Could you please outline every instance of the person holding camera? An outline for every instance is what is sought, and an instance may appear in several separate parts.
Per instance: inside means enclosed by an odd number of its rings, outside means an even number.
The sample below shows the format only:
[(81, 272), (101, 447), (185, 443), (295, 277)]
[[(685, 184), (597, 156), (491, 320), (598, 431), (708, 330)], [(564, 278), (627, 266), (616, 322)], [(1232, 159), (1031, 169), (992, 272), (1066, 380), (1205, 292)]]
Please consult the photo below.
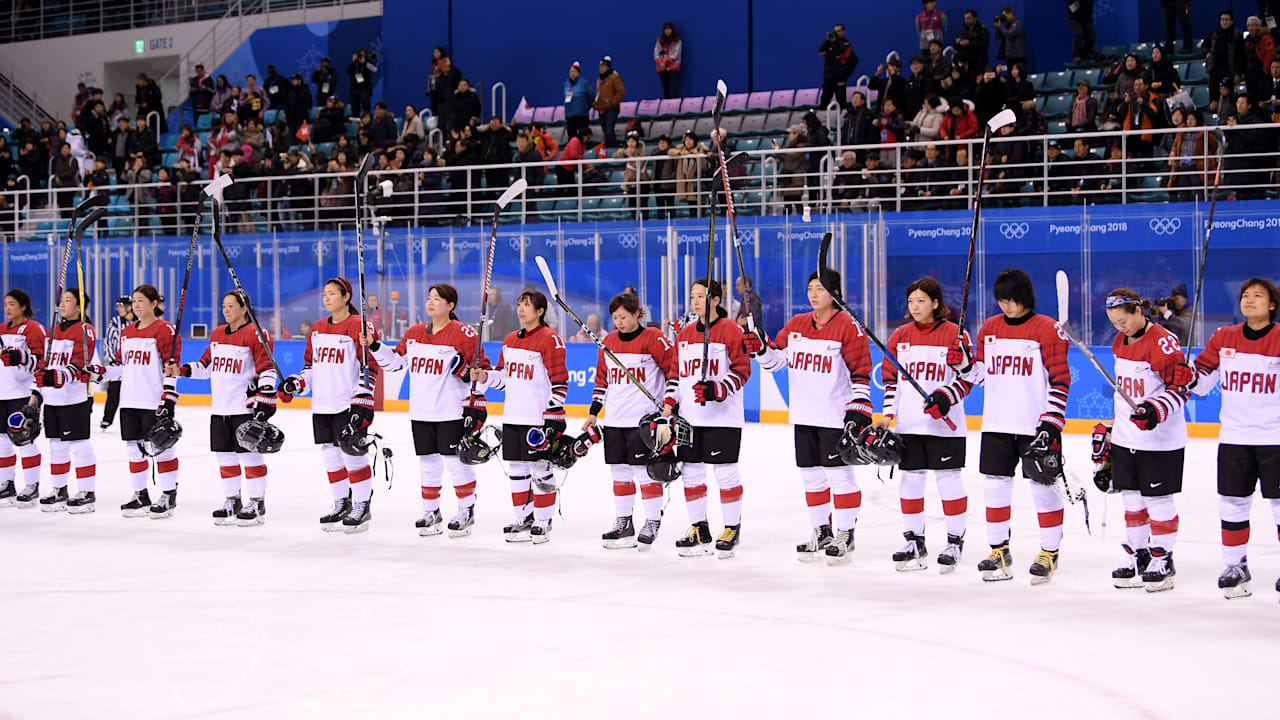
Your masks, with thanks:
[(372, 76), (377, 69), (375, 63), (376, 55), (361, 47), (353, 56), (347, 72), (351, 79), (351, 100), (349, 107), (353, 117), (359, 117), (365, 112), (371, 110), (371, 103), (373, 83)]
[(1000, 42), (997, 58), (1004, 61), (1006, 65), (1027, 64), (1026, 33), (1025, 25), (1021, 19), (1017, 18), (1012, 7), (1006, 6), (1002, 11), (1000, 15), (993, 19), (993, 23)]
[(856, 67), (858, 59), (845, 35), (845, 25), (836, 23), (832, 31), (826, 32), (826, 40), (820, 47), (819, 53), (824, 58), (823, 81), (819, 106), (825, 108), (833, 97), (842, 109), (848, 109), (848, 102), (845, 89), (847, 80)]
[(1176, 336), (1180, 344), (1185, 345), (1188, 340), (1190, 329), (1190, 319), (1188, 315), (1189, 304), (1187, 286), (1183, 283), (1178, 283), (1171, 291), (1169, 297), (1157, 300), (1153, 305), (1153, 321), (1168, 330)]

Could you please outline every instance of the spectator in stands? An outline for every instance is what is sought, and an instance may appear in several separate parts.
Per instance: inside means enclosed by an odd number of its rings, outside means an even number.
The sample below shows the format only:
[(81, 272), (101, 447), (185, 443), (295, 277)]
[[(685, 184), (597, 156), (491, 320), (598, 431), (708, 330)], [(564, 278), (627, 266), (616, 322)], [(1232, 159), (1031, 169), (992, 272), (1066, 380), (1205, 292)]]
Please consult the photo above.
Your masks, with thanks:
[[(1209, 86), (1211, 93), (1220, 86), (1224, 78), (1229, 79), (1231, 85), (1240, 81), (1243, 70), (1244, 48), (1243, 38), (1234, 25), (1234, 16), (1231, 9), (1221, 11), (1219, 18), (1219, 25), (1206, 36), (1203, 45), (1206, 54), (1205, 65), (1209, 78)], [(1215, 107), (1211, 104), (1211, 111)]]
[(1119, 143), (1110, 146), (1108, 150), (1108, 156), (1105, 162), (1098, 166), (1097, 177), (1094, 178), (1094, 186), (1101, 194), (1092, 195), (1098, 203), (1113, 204), (1121, 202), (1123, 192), (1128, 185), (1124, 153)]
[(665, 100), (679, 97), (677, 88), (679, 75), (682, 68), (682, 41), (671, 22), (666, 22), (655, 43), (653, 54), (656, 68), (663, 90)]
[(210, 179), (217, 177), (216, 170), (212, 167), (223, 151), (239, 147), (241, 143), (236, 113), (227, 112), (223, 114), (221, 123), (215, 127), (209, 137), (208, 146), (208, 157), (210, 168)]
[(1089, 191), (1097, 189), (1097, 177), (1100, 173), (1099, 163), (1095, 155), (1090, 151), (1090, 143), (1088, 138), (1076, 137), (1073, 142), (1072, 181), (1070, 188), (1070, 196), (1067, 200), (1068, 205), (1080, 205), (1086, 202), (1093, 203), (1099, 202), (1096, 195), (1090, 195)]
[(1152, 50), (1152, 60), (1144, 74), (1149, 90), (1164, 100), (1178, 92), (1181, 81), (1177, 71), (1166, 53), (1164, 48), (1156, 45)]
[(110, 130), (104, 105), (101, 101), (91, 100), (78, 118), (76, 125), (85, 139), (87, 149), (96, 156), (108, 157), (110, 153)]
[(17, 160), (17, 174), (22, 175), (27, 175), (33, 184), (43, 183), (46, 179), (46, 165), (41, 152), (33, 141), (27, 140), (21, 144)]
[[(598, 337), (603, 337), (601, 316), (596, 313), (589, 313), (585, 321), (586, 326)], [(586, 332), (580, 329), (577, 333), (569, 338), (569, 342), (576, 343), (580, 343), (593, 342)]]
[(588, 118), (593, 98), (593, 91), (590, 83), (581, 77), (581, 67), (579, 62), (574, 61), (568, 71), (568, 76), (563, 84), (565, 113), (566, 117), (566, 130), (569, 138), (577, 138), (588, 125)]
[(454, 126), (449, 114), (449, 105), (463, 78), (461, 70), (453, 64), (451, 58), (444, 52), (444, 48), (439, 46), (432, 52), (440, 55), (434, 58), (429, 79), (429, 87), (428, 94), (432, 101), (432, 111), (437, 118), (438, 128), (447, 135)]
[(301, 74), (295, 73), (291, 78), (291, 83), (284, 103), (284, 114), (287, 124), (289, 141), (283, 146), (273, 146), (278, 150), (283, 150), (292, 144), (294, 136), (308, 117), (313, 104), (310, 89), (303, 81)]
[(133, 154), (142, 156), (150, 168), (159, 164), (161, 158), (156, 133), (148, 128), (146, 118), (138, 118), (134, 125), (136, 145)]
[(754, 291), (751, 277), (739, 275), (735, 280), (735, 296), (743, 298), (741, 302), (737, 302), (734, 317), (734, 322), (745, 330), (748, 326), (748, 316), (752, 319), (759, 333), (764, 331), (762, 304), (760, 297)]
[(549, 161), (553, 159), (559, 150), (559, 145), (548, 130), (542, 127), (531, 124), (527, 132), (534, 147), (542, 156), (544, 160)]
[(15, 159), (13, 151), (4, 135), (0, 135), (0, 181), (16, 175), (14, 171), (15, 163)]
[[(886, 99), (882, 104), (882, 111), (873, 123), (879, 132), (883, 163), (886, 151), (891, 157), (893, 153), (892, 146), (905, 139), (905, 126), (902, 113), (898, 112), (896, 105), (892, 99)], [(887, 167), (892, 167), (892, 163), (886, 163)]]
[(537, 193), (542, 189), (545, 178), (545, 168), (542, 164), (544, 160), (542, 156), (534, 146), (529, 134), (522, 132), (517, 135), (517, 151), (511, 162), (526, 166), (520, 169), (530, 188)]
[(160, 167), (155, 176), (156, 184), (152, 190), (152, 210), (159, 218), (162, 235), (173, 235), (175, 230), (177, 193), (177, 188), (171, 181), (169, 168)]
[(934, 40), (944, 43), (944, 37), (948, 22), (947, 16), (937, 9), (937, 0), (922, 0), (923, 10), (915, 16), (915, 29), (919, 39), (919, 49), (922, 56), (928, 54), (930, 42)]
[(860, 173), (860, 184), (859, 197), (867, 199), (886, 199), (894, 196), (893, 179), (889, 173), (883, 171), (881, 163), (881, 152), (874, 150), (867, 152), (863, 167)]
[(971, 79), (976, 79), (976, 74), (987, 66), (990, 41), (990, 34), (988, 30), (980, 21), (976, 10), (966, 10), (964, 14), (964, 21), (959, 35), (953, 44), (955, 59), (966, 62), (971, 74)]
[(1258, 99), (1262, 110), (1273, 115), (1280, 112), (1280, 55), (1272, 59), (1267, 80), (1263, 85), (1263, 91)]
[(436, 170), (444, 165), (444, 161), (438, 158), (435, 148), (427, 145), (423, 150), (420, 166), (429, 171), (418, 173), (418, 204), (420, 216), (430, 218), (440, 214), (438, 209), (441, 205), (443, 200), (442, 186), (445, 174)]
[(924, 192), (925, 182), (921, 171), (917, 168), (923, 156), (915, 149), (902, 150), (899, 172), (895, 180), (898, 184), (896, 190), (900, 209), (904, 211), (912, 211), (924, 209), (917, 198)]
[(870, 81), (870, 88), (877, 91), (877, 98), (880, 103), (886, 98), (893, 98), (899, 106), (903, 106), (908, 83), (906, 79), (901, 76), (902, 62), (897, 56), (892, 56), (886, 64), (881, 64), (877, 69), (875, 75)]
[(1021, 187), (1025, 178), (1031, 175), (1031, 169), (1025, 166), (1032, 157), (1026, 141), (1014, 134), (1014, 126), (1007, 125), (1000, 128), (997, 139), (991, 142), (989, 164), (994, 164), (993, 173), (994, 185), (993, 190), (995, 207), (1005, 207), (1017, 205), (1017, 196), (1021, 191)]
[[(1169, 119), (1166, 112), (1166, 105), (1158, 96), (1147, 88), (1145, 78), (1140, 77), (1135, 80), (1131, 98), (1126, 108), (1126, 114), (1123, 121), (1123, 130), (1128, 131), (1141, 129), (1148, 130), (1169, 127)], [(1126, 139), (1129, 156), (1137, 158), (1148, 158), (1152, 156), (1154, 144), (1154, 135), (1149, 132), (1136, 136), (1131, 136)]]
[[(855, 90), (852, 95), (850, 109), (845, 119), (845, 141), (849, 144), (860, 146), (876, 144), (879, 140), (878, 133), (873, 123), (875, 115), (867, 104), (864, 93), (860, 90)], [(859, 149), (858, 155), (865, 157), (866, 149)]]
[(377, 69), (367, 50), (360, 47), (352, 56), (352, 60), (348, 67), (347, 72), (351, 79), (351, 98), (349, 107), (354, 116), (358, 116), (370, 108), (373, 84), (372, 79), (373, 74)]
[(657, 217), (663, 218), (668, 216), (673, 206), (673, 199), (676, 188), (676, 179), (678, 162), (671, 154), (670, 138), (664, 134), (659, 137), (654, 151), (653, 174), (654, 181), (653, 188)]
[(1021, 117), (1024, 111), (1024, 104), (1028, 102), (1034, 103), (1036, 95), (1034, 87), (1028, 79), (1025, 64), (1015, 64), (1007, 68), (1001, 66), (998, 70), (1008, 70), (1008, 75), (1003, 78), (1005, 89), (1005, 107), (1013, 110)]
[(1144, 71), (1143, 65), (1137, 55), (1131, 53), (1126, 55), (1122, 66), (1114, 80), (1114, 86), (1122, 102), (1127, 103), (1133, 91), (1134, 80), (1143, 75)]
[(258, 158), (262, 158), (264, 150), (267, 148), (267, 138), (260, 120), (252, 118), (245, 123), (240, 139), (242, 143), (251, 147)]
[(246, 77), (246, 85), (240, 90), (240, 105), (237, 111), (242, 124), (253, 118), (262, 119), (266, 104), (265, 92), (257, 85), (256, 76), (249, 73)]
[(482, 114), (482, 107), (480, 98), (472, 89), (468, 79), (464, 78), (459, 81), (448, 106), (449, 125), (450, 130), (457, 128), (461, 129), (479, 121)]
[(592, 106), (599, 114), (605, 147), (610, 149), (618, 145), (615, 133), (615, 127), (620, 109), (620, 105), (626, 95), (625, 85), (620, 75), (612, 68), (611, 56), (605, 55), (599, 63), (599, 76), (596, 82), (596, 93)]
[(826, 41), (820, 46), (819, 53), (824, 58), (823, 79), (819, 107), (826, 108), (833, 97), (841, 108), (847, 108), (846, 86), (847, 80), (856, 67), (858, 59), (845, 35), (845, 27), (843, 23), (838, 23), (826, 35)]
[(1002, 78), (998, 74), (995, 68), (989, 65), (978, 76), (974, 90), (974, 111), (980, 124), (984, 124), (1004, 107), (1006, 88)]
[(925, 146), (924, 157), (919, 166), (923, 171), (923, 180), (925, 184), (920, 197), (928, 201), (922, 205), (922, 209), (946, 209), (949, 185), (953, 179), (953, 171), (945, 156), (935, 143)]
[(925, 98), (925, 102), (921, 109), (905, 127), (906, 133), (914, 142), (935, 141), (939, 139), (942, 126), (948, 114), (949, 106), (946, 101), (938, 97), (931, 95)]
[(1275, 142), (1272, 134), (1265, 130), (1247, 129), (1248, 125), (1263, 123), (1270, 121), (1258, 113), (1249, 95), (1240, 95), (1236, 100), (1236, 115), (1227, 120), (1228, 127), (1241, 129), (1226, 133), (1227, 143), (1223, 182), (1238, 200), (1261, 199), (1265, 197), (1265, 173), (1260, 177), (1252, 171), (1259, 166), (1269, 169), (1274, 163), (1274, 158), (1254, 158), (1255, 153), (1274, 152)]
[(944, 79), (952, 76), (953, 63), (943, 52), (943, 42), (939, 39), (931, 40), (925, 62), (935, 84), (940, 84)]
[(107, 109), (109, 122), (112, 126), (117, 123), (120, 117), (127, 117), (129, 113), (128, 105), (122, 93), (115, 93), (111, 106)]
[[(1200, 188), (1210, 183), (1210, 175), (1216, 170), (1218, 141), (1212, 134), (1202, 131), (1203, 121), (1199, 111), (1192, 110), (1185, 113), (1185, 129), (1174, 136), (1172, 148), (1169, 154), (1169, 165), (1170, 173), (1167, 184), (1168, 188)], [(1204, 199), (1202, 191), (1172, 191), (1169, 198), (1176, 202), (1184, 202)]]
[(219, 75), (216, 79), (210, 107), (215, 111), (220, 111), (232, 95), (232, 88), (226, 75)]
[(650, 178), (649, 172), (648, 153), (637, 131), (633, 131), (627, 134), (624, 146), (614, 154), (615, 158), (627, 160), (624, 170), (624, 178), (620, 188), (624, 194), (640, 197), (641, 188)]
[(1250, 96), (1255, 98), (1264, 96), (1264, 88), (1272, 59), (1276, 56), (1276, 49), (1274, 40), (1270, 33), (1264, 30), (1260, 19), (1256, 16), (1250, 16), (1247, 21), (1247, 33), (1244, 40), (1245, 54), (1243, 66), (1247, 91)]
[(854, 151), (848, 150), (842, 153), (840, 165), (836, 168), (833, 180), (832, 196), (841, 207), (850, 207), (853, 201), (859, 197), (860, 175), (862, 169), (857, 162), (857, 157)]
[[(84, 181), (84, 186), (91, 191), (87, 195), (105, 195), (110, 185), (110, 175), (107, 170), (105, 158), (98, 157), (94, 159), (94, 166), (92, 171), (85, 176)], [(104, 218), (99, 225), (99, 230), (106, 231), (106, 223)]]
[(336, 97), (332, 95), (325, 100), (325, 106), (318, 112), (316, 121), (312, 129), (312, 141), (320, 143), (333, 141), (339, 137), (345, 137), (346, 119), (345, 106)]
[(375, 103), (373, 121), (370, 130), (370, 136), (375, 146), (382, 149), (386, 149), (396, 144), (397, 136), (396, 126), (394, 118), (387, 110), (385, 103), (381, 102)]
[[(152, 171), (142, 158), (136, 156), (131, 159), (130, 165), (123, 170), (118, 176), (118, 182), (122, 185), (143, 185), (150, 184), (152, 180)], [(129, 188), (124, 191), (123, 196), (126, 203), (133, 204), (143, 202), (143, 191), (137, 188)]]
[[(443, 156), (446, 166), (453, 168), (460, 168), (477, 164), (479, 160), (479, 140), (473, 134), (472, 125), (462, 125), (460, 130), (454, 127), (450, 131), (450, 141)], [(470, 187), (478, 189), (480, 184), (478, 170), (470, 175), (466, 169), (454, 169), (447, 174), (450, 187), (449, 199), (453, 202), (451, 214), (460, 215), (466, 211), (466, 203), (470, 198), (466, 191)]]
[(1219, 82), (1218, 93), (1211, 102), (1209, 106), (1210, 112), (1216, 113), (1219, 118), (1219, 124), (1224, 124), (1227, 119), (1235, 114), (1235, 105), (1236, 97), (1233, 84), (1230, 78), (1224, 78)]
[(1175, 23), (1181, 26), (1183, 38), (1182, 54), (1190, 54), (1194, 52), (1194, 44), (1189, 13), (1191, 4), (1191, 0), (1160, 0), (1164, 10), (1165, 44), (1171, 54), (1174, 52), (1176, 38)]
[(962, 209), (967, 207), (970, 184), (971, 171), (968, 150), (960, 146), (954, 153), (956, 161), (948, 172), (941, 194), (946, 198), (942, 201), (944, 209)]
[(53, 158), (51, 181), (54, 187), (60, 190), (57, 194), (57, 203), (63, 210), (63, 217), (69, 217), (70, 209), (74, 205), (75, 193), (60, 191), (70, 188), (74, 188), (80, 186), (80, 167), (78, 161), (73, 155), (70, 143), (64, 143), (60, 146), (58, 155)]
[[(781, 193), (784, 203), (788, 205), (795, 204), (793, 211), (798, 211), (804, 195), (806, 162), (806, 153), (795, 152), (780, 153), (779, 162), (781, 166), (778, 178), (778, 186), (782, 189)], [(797, 124), (789, 127), (786, 149), (791, 150), (807, 147), (807, 136), (803, 125)], [(777, 149), (777, 141), (771, 141), (773, 148)]]
[(1017, 18), (1012, 7), (1006, 6), (996, 19), (995, 30), (999, 37), (999, 48), (997, 54), (997, 59), (1004, 60), (1006, 65), (1011, 67), (1018, 64), (1025, 66), (1028, 57), (1026, 46), (1026, 27), (1022, 20)]
[(1045, 173), (1048, 178), (1048, 204), (1052, 206), (1063, 206), (1070, 203), (1070, 191), (1074, 183), (1071, 178), (1075, 173), (1075, 169), (1070, 161), (1062, 151), (1059, 141), (1055, 139), (1048, 142), (1045, 159)]
[(1068, 0), (1067, 5), (1067, 12), (1068, 25), (1073, 33), (1072, 50), (1072, 63), (1080, 63), (1091, 59), (1096, 38), (1093, 16), (1094, 10), (1094, 0)]
[(337, 84), (338, 80), (336, 68), (332, 65), (330, 59), (325, 57), (311, 75), (310, 82), (315, 85), (314, 99), (318, 103), (323, 103), (332, 97), (336, 97)]
[(206, 73), (204, 65), (199, 63), (195, 67), (195, 74), (188, 79), (189, 88), (188, 92), (191, 100), (194, 120), (197, 120), (203, 115), (209, 112), (212, 106), (214, 94), (214, 82), (212, 77)]
[[(711, 152), (706, 146), (698, 142), (696, 134), (688, 130), (683, 136), (680, 144), (669, 151), (669, 155), (677, 159), (676, 168), (676, 192), (678, 201), (690, 205), (697, 206), (700, 211), (699, 179), (708, 177), (709, 164), (707, 158)], [(804, 155), (795, 153), (794, 158), (803, 172)], [(783, 160), (785, 169), (789, 157)], [(799, 185), (803, 186), (803, 177)], [(796, 125), (793, 130), (802, 126)]]
[(290, 81), (278, 73), (274, 65), (268, 64), (263, 86), (268, 100), (269, 107), (276, 109), (284, 109), (289, 93)]
[(187, 158), (191, 163), (193, 167), (199, 168), (199, 160), (202, 155), (202, 143), (190, 124), (184, 124), (181, 128), (179, 137), (176, 142), (175, 147), (178, 158)]
[[(919, 57), (912, 57), (908, 63), (912, 73), (905, 86), (901, 104), (895, 99), (895, 107), (906, 115), (913, 117), (923, 107), (925, 97), (932, 92), (933, 85), (932, 76), (927, 70), (924, 60)], [(883, 112), (885, 98), (880, 98), (880, 111)]]
[[(20, 119), (18, 126), (10, 135), (15, 145), (21, 148), (21, 144), (27, 141), (34, 143), (38, 143), (40, 139), (40, 133), (33, 128), (30, 119), (25, 117)], [(41, 124), (48, 123), (48, 120), (44, 120)]]
[[(962, 140), (977, 137), (979, 129), (979, 122), (975, 113), (971, 112), (961, 97), (955, 96), (951, 100), (946, 114), (939, 129), (938, 138), (944, 140)], [(948, 154), (954, 156), (956, 146), (949, 146)]]
[(1072, 99), (1067, 116), (1068, 118), (1066, 127), (1068, 133), (1093, 132), (1097, 131), (1097, 100), (1090, 93), (1089, 81), (1081, 79), (1076, 85), (1077, 93)]
[(78, 117), (84, 109), (85, 106), (92, 96), (91, 92), (85, 83), (82, 81), (77, 83), (77, 91), (73, 100), (73, 110), (72, 117)]
[(421, 117), (413, 106), (409, 105), (405, 107), (404, 123), (403, 128), (398, 138), (398, 143), (415, 149), (427, 136), (423, 126)]
[[(1174, 143), (1178, 133), (1168, 133), (1160, 135), (1156, 141), (1157, 153), (1157, 157), (1169, 157)], [(1183, 107), (1180, 105), (1174, 105), (1168, 112), (1170, 122), (1168, 127), (1171, 129), (1179, 130), (1185, 127), (1185, 116)]]
[(116, 175), (120, 175), (128, 164), (131, 156), (137, 149), (136, 131), (131, 128), (127, 117), (122, 117), (116, 122), (116, 127), (110, 139), (112, 164)]
[(958, 95), (965, 98), (972, 98), (973, 92), (973, 82), (970, 69), (965, 60), (956, 60), (952, 65), (952, 70), (949, 81), (949, 90), (947, 85), (948, 81), (944, 80), (937, 92), (939, 97), (948, 98)]
[(1169, 296), (1154, 301), (1151, 316), (1153, 321), (1171, 332), (1177, 337), (1180, 344), (1187, 344), (1190, 330), (1189, 307), (1188, 294), (1186, 284), (1178, 283), (1171, 291)]
[(486, 176), (489, 195), (496, 200), (511, 182), (511, 169), (505, 166), (510, 165), (512, 161), (511, 145), (514, 135), (511, 127), (504, 124), (499, 117), (493, 115), (488, 124), (479, 128), (481, 148), (481, 163), (504, 166), (486, 169)]
[(516, 329), (516, 319), (510, 306), (506, 304), (500, 289), (496, 284), (491, 284), (488, 289), (489, 325), (488, 332), (481, 336), (489, 340), (497, 340), (505, 337)]

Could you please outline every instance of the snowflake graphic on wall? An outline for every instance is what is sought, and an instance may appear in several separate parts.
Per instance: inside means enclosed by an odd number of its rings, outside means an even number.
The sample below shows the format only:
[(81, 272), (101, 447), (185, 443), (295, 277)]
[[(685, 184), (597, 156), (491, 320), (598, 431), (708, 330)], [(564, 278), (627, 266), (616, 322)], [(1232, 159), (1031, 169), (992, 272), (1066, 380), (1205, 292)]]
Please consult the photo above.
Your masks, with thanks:
[(314, 45), (312, 45), (307, 52), (303, 54), (298, 58), (297, 71), (303, 78), (310, 78), (315, 69), (319, 67), (321, 61), (326, 55)]
[(1105, 395), (1095, 389), (1079, 400), (1079, 412), (1081, 417), (1092, 419), (1104, 419), (1112, 417), (1114, 413), (1114, 398), (1110, 395)]
[(1077, 384), (1080, 378), (1080, 373), (1078, 368), (1074, 367), (1070, 367), (1070, 380), (1073, 385)]

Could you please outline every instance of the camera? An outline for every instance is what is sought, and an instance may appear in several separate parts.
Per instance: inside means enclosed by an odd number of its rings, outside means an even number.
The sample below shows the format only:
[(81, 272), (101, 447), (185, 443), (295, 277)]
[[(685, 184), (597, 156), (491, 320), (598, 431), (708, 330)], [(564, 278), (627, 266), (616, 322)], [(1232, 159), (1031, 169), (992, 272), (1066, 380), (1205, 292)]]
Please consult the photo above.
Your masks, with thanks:
[(997, 25), (1003, 22), (1003, 15), (999, 13), (992, 21), (992, 25)]
[(826, 34), (827, 41), (834, 41), (836, 37), (835, 33), (829, 30)]

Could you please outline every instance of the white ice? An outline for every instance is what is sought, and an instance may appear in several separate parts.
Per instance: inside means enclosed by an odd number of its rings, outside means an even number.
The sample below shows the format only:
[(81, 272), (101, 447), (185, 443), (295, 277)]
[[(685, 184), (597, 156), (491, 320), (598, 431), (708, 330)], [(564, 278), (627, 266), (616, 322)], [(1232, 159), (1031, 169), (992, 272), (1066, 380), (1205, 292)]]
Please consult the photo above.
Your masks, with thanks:
[[(744, 539), (736, 559), (680, 559), (671, 545), (688, 527), (681, 493), (672, 498), (655, 552), (605, 551), (598, 540), (614, 518), (610, 481), (598, 451), (571, 471), (549, 545), (505, 544), (499, 528), (511, 518), (508, 486), (496, 461), (480, 468), (477, 532), (469, 538), (418, 537), (412, 523), (421, 514), (417, 472), (405, 414), (383, 413), (375, 423), (397, 453), (394, 488), (377, 479), (371, 532), (355, 536), (321, 533), (316, 521), (331, 501), (304, 410), (282, 410), (276, 417), (289, 436), (284, 452), (270, 458), (267, 524), (259, 528), (214, 527), (209, 514), (222, 502), (217, 466), (207, 448), (207, 409), (182, 407), (180, 506), (172, 520), (124, 519), (116, 510), (129, 494), (123, 446), (115, 432), (97, 434), (99, 512), (83, 516), (0, 509), (0, 596), (9, 619), (0, 628), (0, 718), (236, 718), (583, 717), (672, 718), (823, 717), (1146, 718), (1278, 718), (1273, 689), (1280, 612), (1274, 587), (1280, 564), (1271, 512), (1259, 501), (1253, 510), (1253, 598), (1227, 601), (1215, 586), (1221, 564), (1212, 441), (1192, 441), (1181, 497), (1176, 589), (1161, 594), (1112, 589), (1109, 574), (1122, 560), (1123, 519), (1118, 499), (1090, 492), (1094, 535), (1087, 536), (1079, 507), (1068, 507), (1060, 571), (1049, 585), (1030, 587), (1026, 570), (1038, 549), (1038, 530), (1025, 481), (1014, 490), (1012, 582), (983, 583), (974, 567), (987, 551), (976, 433), (969, 442), (969, 527), (962, 567), (953, 574), (895, 572), (888, 556), (903, 543), (896, 480), (860, 471), (864, 500), (852, 565), (835, 568), (799, 564), (793, 546), (809, 536), (789, 427), (752, 424), (744, 431)], [(945, 541), (940, 504), (931, 481), (926, 494), (929, 550), (935, 557)], [(1067, 437), (1068, 464), (1086, 478), (1087, 437)], [(447, 479), (442, 508), (447, 519), (455, 508)], [(713, 532), (720, 532), (715, 490), (710, 496)]]

